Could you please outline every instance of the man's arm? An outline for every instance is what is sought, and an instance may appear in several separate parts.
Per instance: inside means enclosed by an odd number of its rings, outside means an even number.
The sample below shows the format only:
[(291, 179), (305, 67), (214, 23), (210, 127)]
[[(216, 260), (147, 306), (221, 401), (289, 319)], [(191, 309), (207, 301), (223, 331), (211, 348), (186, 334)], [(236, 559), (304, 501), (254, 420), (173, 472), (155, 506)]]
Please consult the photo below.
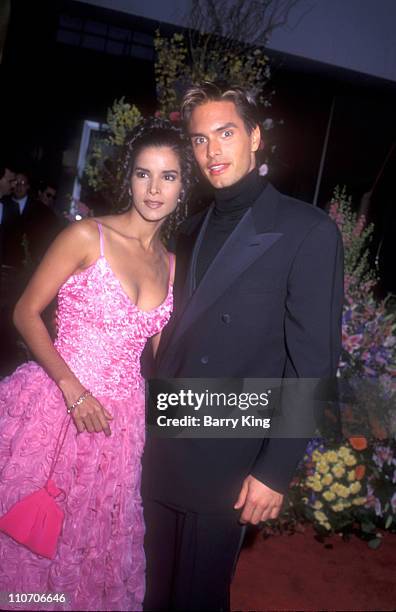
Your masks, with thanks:
[[(341, 347), (341, 323), (343, 300), (343, 250), (342, 239), (336, 225), (329, 218), (324, 218), (308, 233), (297, 252), (289, 275), (285, 322), (285, 340), (288, 355), (284, 378), (333, 378), (336, 373)], [(283, 496), (293, 475), (297, 464), (303, 455), (307, 442), (306, 438), (271, 438), (259, 454), (251, 474), (245, 481), (235, 508), (244, 507), (241, 517), (242, 521), (257, 523), (268, 518), (275, 518), (279, 512)]]

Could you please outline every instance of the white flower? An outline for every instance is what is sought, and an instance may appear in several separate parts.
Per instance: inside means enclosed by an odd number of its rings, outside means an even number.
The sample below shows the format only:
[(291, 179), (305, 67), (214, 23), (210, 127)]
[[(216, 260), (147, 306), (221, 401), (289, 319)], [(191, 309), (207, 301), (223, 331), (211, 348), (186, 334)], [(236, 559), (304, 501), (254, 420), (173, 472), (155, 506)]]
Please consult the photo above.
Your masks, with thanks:
[(274, 126), (274, 122), (272, 118), (266, 118), (262, 124), (263, 129), (267, 131), (273, 128)]

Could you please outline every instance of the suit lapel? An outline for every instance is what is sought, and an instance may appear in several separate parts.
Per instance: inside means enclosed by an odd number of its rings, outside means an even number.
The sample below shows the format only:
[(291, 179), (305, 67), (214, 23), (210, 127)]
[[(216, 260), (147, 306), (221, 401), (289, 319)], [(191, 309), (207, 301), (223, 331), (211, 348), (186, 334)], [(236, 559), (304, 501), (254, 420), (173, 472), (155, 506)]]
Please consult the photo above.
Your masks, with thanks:
[(242, 219), (228, 238), (207, 270), (199, 285), (195, 288), (194, 284), (196, 264), (200, 247), (202, 243), (212, 208), (208, 212), (200, 231), (194, 248), (183, 294), (185, 306), (178, 318), (171, 337), (168, 346), (174, 345), (189, 327), (194, 324), (198, 317), (214, 303), (242, 273), (269, 249), (283, 235), (273, 231), (276, 218), (277, 204), (279, 193), (268, 184), (253, 207), (247, 211)]
[(191, 295), (194, 281), (192, 262), (196, 260), (198, 244), (201, 244), (205, 231), (212, 207), (202, 213), (197, 215), (192, 226), (185, 231), (181, 231), (177, 241), (177, 253), (173, 300), (174, 304), (173, 313), (170, 321), (164, 329), (161, 335), (161, 341), (157, 353), (156, 360), (160, 361), (162, 356), (171, 340), (172, 336), (185, 307)]

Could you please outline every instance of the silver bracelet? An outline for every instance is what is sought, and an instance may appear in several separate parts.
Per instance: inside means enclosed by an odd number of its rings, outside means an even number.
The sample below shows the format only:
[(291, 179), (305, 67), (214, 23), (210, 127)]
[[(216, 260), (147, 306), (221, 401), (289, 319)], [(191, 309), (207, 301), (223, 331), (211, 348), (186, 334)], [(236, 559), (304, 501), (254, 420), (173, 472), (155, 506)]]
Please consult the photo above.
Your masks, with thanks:
[(67, 408), (67, 413), (69, 413), (69, 414), (79, 405), (89, 396), (93, 396), (92, 395), (91, 391), (87, 390), (85, 390), (79, 397), (71, 406)]

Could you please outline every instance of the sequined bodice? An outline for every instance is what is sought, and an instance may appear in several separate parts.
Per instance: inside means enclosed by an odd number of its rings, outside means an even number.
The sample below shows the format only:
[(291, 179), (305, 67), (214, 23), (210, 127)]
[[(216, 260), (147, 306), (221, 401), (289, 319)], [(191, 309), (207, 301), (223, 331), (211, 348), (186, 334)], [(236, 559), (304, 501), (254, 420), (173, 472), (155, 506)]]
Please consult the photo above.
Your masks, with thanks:
[(170, 282), (167, 297), (159, 306), (149, 311), (142, 311), (129, 299), (105, 257), (102, 253), (98, 260), (83, 272), (71, 276), (60, 289), (58, 296), (58, 333), (55, 346), (82, 384), (99, 396), (129, 397), (131, 390), (143, 385), (140, 370), (140, 357), (148, 338), (161, 331), (168, 321), (172, 312), (173, 298), (172, 286)]

